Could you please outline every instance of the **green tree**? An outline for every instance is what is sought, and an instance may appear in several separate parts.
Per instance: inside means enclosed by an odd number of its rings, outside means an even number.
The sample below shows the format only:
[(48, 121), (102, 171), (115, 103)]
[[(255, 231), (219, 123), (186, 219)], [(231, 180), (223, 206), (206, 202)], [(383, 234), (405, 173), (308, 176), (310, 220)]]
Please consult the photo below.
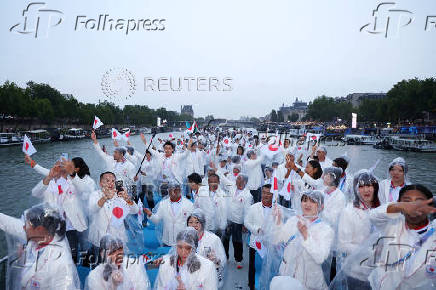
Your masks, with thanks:
[(277, 122), (284, 122), (284, 117), (282, 111), (279, 110), (277, 113)]
[(271, 115), (271, 122), (276, 122), (278, 121), (278, 117), (276, 111), (274, 110), (272, 110)]

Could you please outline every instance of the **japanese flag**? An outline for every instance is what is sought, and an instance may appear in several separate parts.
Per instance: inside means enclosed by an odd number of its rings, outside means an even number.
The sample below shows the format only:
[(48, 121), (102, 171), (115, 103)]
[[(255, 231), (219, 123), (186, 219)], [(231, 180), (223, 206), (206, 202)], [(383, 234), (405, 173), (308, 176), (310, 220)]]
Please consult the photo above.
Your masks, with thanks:
[(112, 128), (112, 139), (116, 140), (120, 140), (122, 138), (122, 134), (120, 134), (118, 130), (114, 128)]
[(277, 170), (274, 170), (272, 177), (272, 187), (271, 191), (273, 194), (273, 201), (277, 201), (279, 192), (279, 181), (277, 175)]
[(104, 125), (99, 118), (100, 117), (95, 116), (94, 122), (93, 125), (93, 129), (97, 129), (103, 125)]
[(113, 201), (111, 212), (111, 225), (118, 228), (118, 227), (122, 226), (125, 218), (127, 217), (129, 210), (124, 202), (118, 199), (114, 203)]
[(280, 145), (276, 144), (277, 139), (275, 138), (271, 138), (268, 143), (267, 145), (263, 146), (261, 150), (263, 154), (264, 155), (268, 157), (269, 159), (273, 159), (275, 155), (279, 153), (279, 146)]
[(265, 246), (263, 242), (260, 238), (256, 237), (254, 240), (255, 246), (255, 248), (260, 257), (263, 259), (266, 254), (266, 250)]
[(295, 192), (295, 187), (291, 178), (292, 175), (290, 175), (287, 180), (286, 180), (284, 185), (279, 193), (279, 195), (283, 196), (285, 199), (285, 200), (289, 201), (291, 197)]
[(223, 142), (225, 146), (229, 146), (230, 144), (230, 142), (229, 137), (228, 139), (227, 137), (223, 139)]
[(28, 135), (24, 135), (24, 137), (22, 151), (26, 154), (30, 156), (35, 153), (37, 152), (37, 151), (33, 145), (30, 140), (27, 136)]
[(123, 134), (122, 135), (122, 139), (126, 141), (128, 141), (128, 140), (130, 136), (130, 128), (128, 131)]

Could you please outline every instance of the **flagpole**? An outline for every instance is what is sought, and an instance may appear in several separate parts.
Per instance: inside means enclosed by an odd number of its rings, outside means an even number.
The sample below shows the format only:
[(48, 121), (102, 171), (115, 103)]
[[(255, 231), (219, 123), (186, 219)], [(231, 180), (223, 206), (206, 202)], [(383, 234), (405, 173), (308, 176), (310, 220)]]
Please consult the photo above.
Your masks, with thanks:
[(148, 146), (144, 154), (144, 156), (141, 162), (137, 172), (135, 176), (135, 177), (138, 176), (139, 172), (140, 173), (142, 165), (146, 157), (146, 153), (150, 147), (154, 138), (156, 134), (157, 133), (153, 133), (152, 137)]

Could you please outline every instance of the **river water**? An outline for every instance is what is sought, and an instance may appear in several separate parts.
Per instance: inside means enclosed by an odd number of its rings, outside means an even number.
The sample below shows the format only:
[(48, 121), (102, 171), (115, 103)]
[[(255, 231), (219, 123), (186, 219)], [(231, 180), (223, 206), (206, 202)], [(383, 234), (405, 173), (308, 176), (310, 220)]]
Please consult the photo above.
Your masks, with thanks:
[[(409, 169), (408, 178), (414, 183), (420, 183), (430, 188), (434, 193), (436, 189), (436, 153), (423, 153), (388, 151), (374, 149), (370, 146), (346, 145), (344, 146), (327, 146), (328, 156), (333, 159), (346, 153), (351, 159), (349, 172), (354, 172), (362, 168), (369, 168), (380, 158), (380, 162), (374, 173), (381, 179), (387, 178), (387, 165), (396, 157), (400, 156), (406, 159)], [(1, 199), (0, 212), (12, 216), (19, 217), (25, 209), (39, 201), (31, 196), (31, 189), (43, 178), (25, 163), (21, 147), (11, 147), (9, 148), (0, 148), (0, 193)], [(68, 153), (70, 158), (80, 156), (86, 161), (90, 169), (92, 177), (96, 180), (103, 169), (104, 164), (93, 148), (91, 139), (59, 143), (35, 144), (38, 152), (32, 156), (36, 162), (49, 169), (62, 153)], [(0, 258), (7, 254), (4, 233), (0, 231)], [(144, 151), (145, 147), (138, 136), (131, 136), (131, 143), (139, 150)], [(104, 144), (110, 153), (113, 151), (112, 139), (99, 139), (100, 144)]]

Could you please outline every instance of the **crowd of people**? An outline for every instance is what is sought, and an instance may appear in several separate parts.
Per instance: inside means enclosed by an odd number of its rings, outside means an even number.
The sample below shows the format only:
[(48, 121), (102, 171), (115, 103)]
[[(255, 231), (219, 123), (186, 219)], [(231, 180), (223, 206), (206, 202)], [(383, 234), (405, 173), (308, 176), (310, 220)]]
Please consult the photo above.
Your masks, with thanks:
[[(427, 187), (409, 181), (407, 162), (399, 156), (388, 165), (386, 179), (375, 177), (374, 167), (350, 173), (349, 166), (352, 161), (345, 155), (331, 159), (327, 149), (315, 140), (302, 136), (293, 146), (290, 139), (281, 135), (260, 136), (245, 130), (205, 130), (200, 132), (161, 139), (154, 136), (149, 140), (141, 134), (145, 148), (134, 148), (129, 142), (123, 147), (115, 140), (112, 155), (100, 145), (95, 134), (91, 135), (92, 149), (100, 156), (104, 169), (99, 175), (98, 184), (91, 178), (87, 162), (80, 157), (59, 160), (49, 169), (44, 168), (29, 156), (25, 155), (25, 162), (43, 177), (30, 192), (41, 201), (24, 212), (20, 218), (0, 214), (0, 229), (7, 234), (10, 253), (8, 261), (7, 284), (10, 289), (175, 289), (223, 289), (228, 271), (238, 271), (243, 268), (244, 250), (248, 250), (248, 288), (253, 289), (374, 289), (436, 289), (436, 263), (434, 253), (436, 246), (435, 224), (431, 217), (436, 212), (432, 193)], [(144, 254), (144, 229), (150, 227), (167, 254), (152, 259)], [(91, 270), (82, 286), (77, 270), (78, 264)], [(158, 268), (158, 274), (152, 286), (146, 269)], [(230, 257), (230, 239), (234, 256)]]

